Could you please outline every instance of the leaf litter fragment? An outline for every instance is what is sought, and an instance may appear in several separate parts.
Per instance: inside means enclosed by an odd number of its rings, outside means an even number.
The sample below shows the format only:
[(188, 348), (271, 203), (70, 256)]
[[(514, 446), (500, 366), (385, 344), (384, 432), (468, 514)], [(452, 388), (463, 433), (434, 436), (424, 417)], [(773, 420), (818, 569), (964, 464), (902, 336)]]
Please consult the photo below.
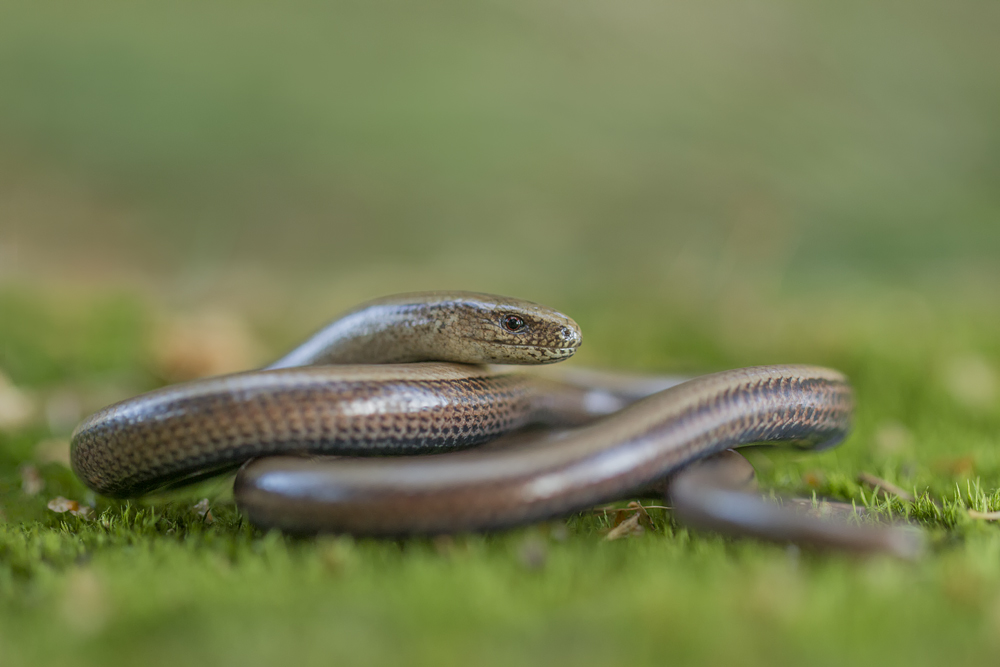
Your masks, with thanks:
[(208, 525), (214, 523), (214, 518), (210, 510), (209, 501), (207, 498), (203, 498), (191, 508), (196, 514), (202, 518), (204, 523)]
[(68, 512), (73, 515), (86, 519), (90, 518), (92, 510), (89, 506), (81, 505), (77, 501), (65, 498), (61, 496), (57, 496), (47, 503), (48, 509), (56, 513), (64, 513)]
[(605, 541), (610, 541), (644, 534), (647, 529), (653, 529), (653, 522), (647, 511), (648, 508), (633, 500), (624, 508), (618, 508), (615, 520), (611, 529), (605, 536)]
[(645, 528), (640, 524), (641, 516), (638, 512), (631, 516), (610, 530), (605, 537), (605, 541), (611, 541), (627, 537), (638, 536), (645, 534)]

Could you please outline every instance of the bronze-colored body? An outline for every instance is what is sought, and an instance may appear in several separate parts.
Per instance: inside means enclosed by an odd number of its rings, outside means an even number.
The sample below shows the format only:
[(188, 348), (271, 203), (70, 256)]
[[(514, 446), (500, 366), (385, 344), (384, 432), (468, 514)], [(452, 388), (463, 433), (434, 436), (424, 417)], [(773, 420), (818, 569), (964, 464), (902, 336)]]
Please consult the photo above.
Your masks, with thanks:
[[(469, 363), (545, 364), (570, 356), (580, 344), (580, 331), (570, 318), (542, 306), (491, 295), (458, 292), (402, 295), (372, 302), (339, 319), (267, 369), (168, 387), (114, 405), (86, 419), (72, 436), (72, 467), (87, 485), (105, 495), (134, 496), (164, 485), (182, 483), (250, 461), (237, 475), (235, 494), (238, 505), (257, 525), (301, 532), (331, 531), (381, 535), (426, 534), (499, 528), (560, 515), (657, 486), (691, 463), (732, 447), (761, 442), (792, 442), (813, 448), (838, 443), (850, 429), (853, 404), (851, 387), (839, 372), (808, 366), (761, 367), (724, 372), (681, 383), (667, 378), (628, 383), (586, 373), (563, 381)], [(712, 485), (691, 480), (680, 474), (676, 503), (690, 503), (691, 516), (709, 516), (718, 495), (683, 492)], [(440, 453), (480, 444), (531, 423), (576, 427), (517, 436), (513, 444), (491, 444), (475, 450)], [(831, 541), (879, 542), (838, 524), (830, 531), (808, 524), (804, 539), (817, 543), (816, 530)], [(795, 539), (795, 532), (777, 526), (776, 539)], [(302, 455), (337, 455), (317, 460)]]
[[(74, 471), (92, 489), (108, 496), (127, 497), (235, 467), (254, 456), (287, 453), (366, 455), (445, 451), (479, 444), (532, 421), (542, 420), (554, 397), (543, 388), (552, 384), (531, 376), (494, 372), (470, 363), (388, 363), (441, 358), (449, 361), (511, 364), (548, 363), (570, 356), (581, 343), (580, 329), (570, 318), (543, 306), (516, 299), (465, 292), (434, 292), (402, 295), (374, 301), (333, 322), (268, 369), (191, 382), (154, 391), (103, 409), (80, 424), (72, 437), (71, 460)], [(519, 328), (511, 330), (506, 319), (517, 318)], [(364, 365), (330, 365), (351, 362)]]
[(492, 529), (548, 518), (627, 496), (649, 486), (692, 461), (744, 443), (785, 441), (817, 446), (838, 442), (850, 427), (852, 392), (840, 373), (813, 367), (790, 366), (743, 369), (706, 376), (653, 395), (588, 426), (547, 435), (510, 448), (406, 458), (317, 460), (280, 458), (259, 459), (241, 470), (235, 486), (237, 501), (254, 523), (305, 532), (324, 530), (386, 535)]
[(73, 439), (72, 460), (75, 471), (88, 486), (105, 495), (121, 497), (134, 496), (206, 471), (230, 469), (253, 457), (278, 454), (307, 453), (363, 456), (443, 451), (480, 444), (523, 425), (534, 417), (539, 406), (534, 397), (536, 382), (527, 376), (513, 374), (493, 375), (481, 367), (439, 363), (378, 366), (322, 366), (237, 374), (159, 390), (102, 410), (81, 423)]

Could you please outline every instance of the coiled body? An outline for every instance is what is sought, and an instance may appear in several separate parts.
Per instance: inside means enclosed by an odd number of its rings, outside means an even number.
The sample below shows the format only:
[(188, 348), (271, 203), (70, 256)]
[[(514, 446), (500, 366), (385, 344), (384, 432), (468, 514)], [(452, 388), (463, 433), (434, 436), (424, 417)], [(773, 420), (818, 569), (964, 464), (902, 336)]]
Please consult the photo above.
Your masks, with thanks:
[[(600, 382), (564, 383), (529, 374), (493, 370), (469, 363), (547, 363), (568, 357), (580, 344), (579, 328), (569, 318), (536, 304), (471, 293), (429, 293), (392, 297), (364, 306), (335, 322), (267, 369), (169, 387), (111, 406), (82, 422), (73, 436), (71, 458), (74, 470), (89, 487), (108, 496), (132, 496), (251, 462), (239, 471), (234, 491), (239, 507), (255, 524), (299, 532), (333, 531), (380, 535), (426, 534), (500, 528), (560, 515), (663, 484), (668, 477), (692, 463), (732, 447), (761, 442), (789, 442), (808, 447), (827, 447), (843, 439), (850, 427), (854, 396), (845, 378), (837, 371), (809, 366), (773, 366), (728, 371), (681, 383), (624, 388)], [(563, 427), (519, 437), (514, 444), (460, 451), (536, 422)], [(437, 351), (449, 363), (431, 362)]]
[[(581, 342), (579, 327), (568, 317), (538, 304), (499, 296), (464, 292), (432, 292), (400, 295), (370, 302), (331, 323), (268, 369), (202, 380), (157, 390), (113, 405), (87, 418), (72, 434), (71, 463), (78, 476), (92, 489), (108, 496), (128, 497), (236, 467), (252, 457), (284, 453), (370, 455), (444, 451), (479, 444), (532, 421), (542, 420), (553, 399), (544, 380), (510, 373), (494, 373), (477, 364), (537, 364), (558, 361), (572, 355)], [(460, 363), (414, 363), (431, 359)]]
[(544, 435), (508, 448), (399, 459), (322, 460), (270, 458), (253, 462), (237, 475), (236, 495), (241, 507), (256, 524), (306, 532), (333, 529), (355, 533), (389, 535), (494, 529), (556, 516), (636, 493), (693, 461), (742, 444), (785, 441), (810, 446), (831, 445), (843, 438), (849, 428), (853, 404), (851, 389), (840, 373), (815, 367), (787, 366), (743, 369), (706, 376), (650, 396), (588, 426)]

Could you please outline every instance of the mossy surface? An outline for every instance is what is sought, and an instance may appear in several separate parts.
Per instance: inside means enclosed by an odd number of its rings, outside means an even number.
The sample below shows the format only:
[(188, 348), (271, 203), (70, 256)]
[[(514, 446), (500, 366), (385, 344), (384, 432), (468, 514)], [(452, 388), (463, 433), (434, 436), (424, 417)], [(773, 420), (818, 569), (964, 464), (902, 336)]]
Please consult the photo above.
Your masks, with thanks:
[[(50, 414), (0, 434), (0, 649), (3, 664), (265, 664), (291, 660), (304, 664), (553, 664), (661, 664), (665, 661), (747, 664), (840, 664), (857, 659), (898, 664), (994, 664), (1000, 645), (1000, 527), (969, 517), (968, 510), (1000, 510), (1000, 412), (990, 379), (1000, 364), (1000, 322), (983, 309), (947, 303), (938, 311), (959, 313), (917, 325), (926, 312), (885, 294), (885, 300), (858, 297), (849, 317), (828, 301), (822, 336), (804, 335), (815, 327), (819, 307), (789, 297), (735, 335), (718, 323), (737, 311), (677, 307), (669, 321), (634, 310), (628, 303), (578, 308), (591, 350), (585, 362), (671, 371), (785, 361), (825, 363), (847, 370), (856, 384), (860, 406), (855, 434), (840, 448), (818, 455), (760, 450), (752, 456), (765, 489), (855, 502), (885, 517), (906, 517), (922, 526), (930, 539), (926, 555), (915, 563), (811, 553), (779, 546), (689, 533), (662, 510), (650, 510), (654, 524), (644, 534), (613, 542), (603, 540), (614, 513), (596, 512), (497, 535), (391, 542), (332, 537), (302, 540), (261, 532), (241, 521), (224, 479), (169, 496), (127, 503), (92, 497), (62, 463), (47, 461), (43, 442), (64, 436)], [(63, 392), (137, 391), (160, 383), (147, 356), (151, 317), (144, 298), (91, 294), (69, 311), (61, 298), (36, 290), (6, 288), (0, 295), (0, 362), (17, 386), (40, 401)], [(878, 496), (856, 480), (860, 472), (875, 474), (914, 493), (915, 503)], [(88, 519), (54, 512), (45, 506), (56, 495), (95, 505)], [(24, 491), (25, 465), (37, 468), (44, 486), (32, 496)], [(606, 318), (635, 320), (627, 334), (599, 325)], [(201, 497), (210, 498), (211, 523), (192, 508)]]

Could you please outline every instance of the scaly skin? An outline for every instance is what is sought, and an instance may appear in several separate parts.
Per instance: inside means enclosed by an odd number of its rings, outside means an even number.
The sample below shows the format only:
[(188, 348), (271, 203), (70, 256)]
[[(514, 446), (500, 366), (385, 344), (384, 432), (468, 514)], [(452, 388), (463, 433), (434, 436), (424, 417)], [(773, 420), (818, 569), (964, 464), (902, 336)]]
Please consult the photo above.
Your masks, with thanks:
[[(815, 449), (839, 443), (850, 429), (854, 398), (847, 380), (837, 371), (807, 366), (771, 366), (727, 371), (687, 381), (651, 378), (621, 382), (608, 374), (569, 374), (562, 381), (470, 364), (545, 364), (569, 357), (580, 344), (579, 328), (568, 317), (536, 304), (483, 294), (454, 292), (401, 295), (371, 302), (335, 321), (267, 369), (171, 386), (113, 405), (83, 421), (73, 436), (71, 455), (74, 470), (91, 489), (110, 496), (134, 496), (165, 485), (183, 483), (245, 463), (234, 484), (237, 504), (254, 524), (297, 532), (333, 531), (375, 535), (431, 534), (502, 528), (548, 518), (658, 488), (673, 474), (670, 493), (678, 515), (695, 525), (820, 546), (912, 556), (916, 538), (893, 527), (870, 527), (820, 520), (770, 505), (733, 489), (733, 459), (712, 459), (726, 449), (749, 444), (790, 442)], [(370, 457), (374, 455), (448, 452), (492, 440), (532, 422), (582, 427), (509, 436), (485, 447), (430, 456)], [(335, 454), (321, 459), (302, 458), (301, 454)]]
[[(253, 456), (287, 453), (364, 455), (443, 451), (479, 444), (543, 416), (552, 399), (544, 395), (551, 383), (526, 376), (492, 372), (468, 362), (511, 364), (548, 363), (570, 356), (581, 343), (580, 330), (572, 320), (551, 309), (522, 300), (464, 292), (435, 292), (402, 295), (374, 301), (338, 319), (267, 369), (185, 383), (150, 392), (106, 408), (81, 422), (72, 437), (71, 460), (74, 471), (90, 488), (107, 496), (128, 497), (236, 467)], [(416, 363), (393, 365), (387, 363), (437, 358), (460, 363)], [(350, 362), (366, 365), (329, 365)]]
[(736, 370), (705, 376), (649, 396), (612, 415), (577, 429), (539, 436), (538, 440), (506, 449), (475, 450), (430, 457), (318, 460), (267, 458), (250, 463), (238, 473), (235, 489), (238, 504), (255, 524), (302, 532), (325, 530), (378, 535), (421, 534), (500, 528), (556, 516), (634, 494), (691, 462), (739, 445), (763, 442), (792, 442), (811, 447), (829, 446), (843, 439), (850, 426), (853, 403), (852, 391), (842, 375), (832, 370), (805, 366), (777, 366)]

